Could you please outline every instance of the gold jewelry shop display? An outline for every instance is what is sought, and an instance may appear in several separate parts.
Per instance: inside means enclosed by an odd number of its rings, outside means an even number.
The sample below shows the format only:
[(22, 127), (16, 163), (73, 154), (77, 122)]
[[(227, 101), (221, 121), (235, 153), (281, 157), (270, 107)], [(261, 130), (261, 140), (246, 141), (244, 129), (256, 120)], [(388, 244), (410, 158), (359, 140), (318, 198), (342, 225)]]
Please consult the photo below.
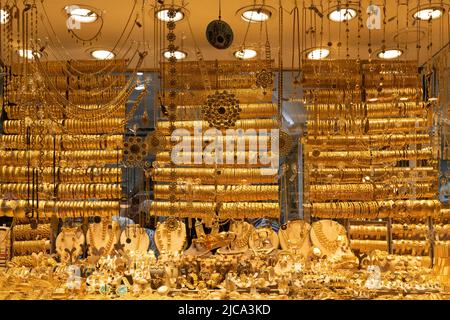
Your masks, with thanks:
[(77, 227), (63, 227), (57, 238), (55, 243), (56, 251), (61, 259), (61, 263), (66, 264), (70, 264), (74, 263), (77, 259), (83, 252), (83, 246), (85, 242), (85, 237), (83, 232), (81, 228)]
[(90, 255), (105, 256), (109, 255), (113, 252), (115, 244), (118, 243), (121, 233), (119, 224), (115, 221), (110, 220), (106, 218), (102, 218), (99, 223), (93, 223), (89, 225), (86, 236), (87, 243)]
[(246, 252), (249, 248), (249, 242), (251, 234), (253, 233), (255, 229), (253, 225), (245, 221), (241, 221), (233, 220), (230, 224), (229, 231), (236, 235), (236, 239), (230, 243), (229, 247), (220, 248), (216, 251), (221, 254), (234, 254)]
[(281, 247), (283, 250), (287, 250), (307, 258), (311, 251), (311, 241), (309, 236), (311, 227), (308, 223), (303, 220), (292, 220), (281, 226), (278, 232)]
[(166, 254), (181, 253), (185, 248), (187, 244), (186, 226), (183, 222), (173, 218), (169, 218), (163, 222), (157, 224), (155, 232), (155, 244), (158, 250), (162, 254)]
[(321, 256), (326, 256), (330, 257), (336, 254), (337, 250), (342, 246), (348, 245), (348, 240), (345, 228), (340, 224), (332, 220), (322, 220), (314, 222), (311, 226), (310, 235), (312, 244), (314, 248), (319, 248)]
[(250, 236), (249, 241), (249, 245), (251, 249), (262, 252), (269, 253), (279, 248), (279, 239), (277, 233), (270, 227), (263, 227), (254, 229)]
[(147, 252), (149, 248), (150, 240), (148, 235), (145, 229), (141, 227), (137, 224), (126, 225), (125, 231), (124, 229), (120, 237), (120, 243), (123, 247), (124, 252), (130, 252), (143, 253)]

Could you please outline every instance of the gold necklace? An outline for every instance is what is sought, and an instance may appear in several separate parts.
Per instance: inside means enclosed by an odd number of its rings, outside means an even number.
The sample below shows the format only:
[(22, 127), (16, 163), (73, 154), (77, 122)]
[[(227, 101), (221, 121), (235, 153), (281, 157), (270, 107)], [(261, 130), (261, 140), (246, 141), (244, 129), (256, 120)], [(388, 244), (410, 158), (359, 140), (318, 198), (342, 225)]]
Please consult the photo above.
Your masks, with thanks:
[[(337, 237), (335, 240), (329, 240), (325, 233), (324, 234), (322, 223), (319, 221), (313, 225), (314, 232), (318, 239), (321, 245), (328, 251), (332, 253), (336, 252), (339, 247), (338, 241)], [(345, 236), (345, 234), (341, 228), (339, 228), (338, 233), (338, 237), (341, 236)]]
[[(300, 237), (298, 240), (296, 232), (294, 236), (289, 236), (290, 226), (294, 226), (295, 225), (289, 223), (292, 221), (288, 221), (286, 230), (281, 229), (281, 234), (283, 238), (284, 239), (288, 249), (290, 249), (294, 248), (298, 249), (302, 247), (309, 233), (305, 231), (306, 225), (304, 222), (300, 227), (301, 229), (300, 232)], [(295, 228), (290, 228), (293, 229)]]

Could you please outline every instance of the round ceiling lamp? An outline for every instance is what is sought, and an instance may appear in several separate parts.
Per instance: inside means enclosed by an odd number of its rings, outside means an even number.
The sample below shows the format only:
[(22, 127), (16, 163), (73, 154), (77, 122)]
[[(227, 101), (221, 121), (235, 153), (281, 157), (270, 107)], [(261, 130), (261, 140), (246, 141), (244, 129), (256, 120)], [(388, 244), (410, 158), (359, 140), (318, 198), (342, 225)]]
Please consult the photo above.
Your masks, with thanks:
[(257, 56), (257, 54), (256, 50), (247, 48), (245, 49), (239, 50), (234, 52), (234, 56), (238, 59), (243, 60), (251, 59)]
[(5, 10), (1, 9), (0, 10), (0, 24), (6, 24), (9, 20), (9, 12)]
[(443, 14), (444, 10), (442, 7), (424, 7), (413, 13), (413, 18), (417, 20), (427, 21), (431, 19), (432, 20), (440, 18)]
[(98, 15), (93, 8), (83, 7), (82, 7), (78, 5), (69, 5), (64, 8), (64, 9), (69, 17), (75, 21), (75, 22), (84, 23), (91, 23), (95, 22), (98, 18)]
[(388, 50), (383, 50), (377, 53), (378, 58), (383, 59), (387, 59), (387, 60), (399, 58), (403, 53), (403, 51), (398, 49), (386, 49)]
[(187, 53), (183, 51), (179, 50), (177, 50), (173, 52), (167, 50), (163, 52), (163, 54), (164, 58), (169, 59), (172, 57), (175, 57), (176, 60), (182, 60), (186, 58), (187, 57)]
[(165, 7), (166, 8), (162, 8), (155, 13), (156, 18), (162, 21), (166, 22), (171, 21), (176, 22), (181, 20), (184, 19), (185, 15), (184, 11), (179, 7), (177, 6), (173, 6), (176, 12), (174, 17), (170, 17), (169, 14), (169, 8)]
[(315, 48), (307, 51), (306, 55), (307, 59), (312, 60), (320, 60), (324, 59), (328, 57), (330, 53), (330, 50), (326, 48)]
[(99, 49), (101, 50), (95, 50), (91, 52), (91, 56), (96, 59), (99, 60), (110, 60), (114, 58), (115, 56), (116, 55), (112, 52), (107, 50)]
[(336, 22), (340, 22), (349, 21), (353, 19), (357, 16), (357, 10), (354, 9), (349, 7), (341, 8), (343, 7), (336, 7), (335, 9), (328, 14), (328, 18), (332, 21)]

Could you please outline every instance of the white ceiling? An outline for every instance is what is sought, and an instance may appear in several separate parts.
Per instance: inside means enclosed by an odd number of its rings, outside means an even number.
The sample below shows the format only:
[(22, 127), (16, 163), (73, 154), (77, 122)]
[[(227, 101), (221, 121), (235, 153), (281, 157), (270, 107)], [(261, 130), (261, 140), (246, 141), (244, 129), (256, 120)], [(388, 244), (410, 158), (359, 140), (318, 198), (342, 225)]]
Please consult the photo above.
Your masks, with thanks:
[[(53, 47), (60, 53), (56, 56), (52, 53), (57, 51), (47, 50), (48, 59), (62, 58), (89, 59), (90, 49), (95, 48), (111, 49), (119, 37), (126, 24), (134, 1), (104, 0), (85, 0), (81, 3), (62, 0), (45, 0), (43, 3), (56, 33), (66, 51)], [(248, 34), (245, 45), (257, 45), (261, 39), (265, 41), (265, 34), (260, 32), (260, 26), (256, 23), (248, 24), (236, 14), (241, 7), (254, 4), (255, 0), (222, 0), (222, 19), (230, 24), (234, 31), (234, 44), (226, 50), (218, 50), (209, 45), (204, 36), (207, 24), (218, 17), (218, 0), (187, 0), (183, 2), (179, 0), (174, 2), (179, 5), (185, 4), (195, 38), (206, 60), (226, 60), (233, 59), (233, 52), (244, 44), (244, 37), (248, 28)], [(316, 39), (308, 35), (305, 47), (332, 44), (332, 59), (345, 58), (347, 42), (345, 23), (328, 22), (326, 14), (338, 1), (306, 0), (299, 2), (302, 34), (311, 27), (315, 28)], [(87, 5), (100, 9), (103, 13), (104, 23), (100, 39), (92, 44), (83, 46), (72, 39), (67, 31), (65, 14), (63, 8), (69, 4)], [(417, 25), (412, 26), (413, 20), (410, 11), (419, 4), (428, 4), (430, 0), (386, 0), (387, 30), (375, 30), (371, 32), (373, 51), (380, 49), (385, 34), (387, 47), (399, 45), (393, 38), (396, 32), (406, 27), (407, 19), (414, 41), (417, 36)], [(279, 20), (279, 3), (283, 5), (283, 60), (285, 69), (291, 67), (293, 23), (293, 16), (290, 14), (295, 4), (295, 0), (265, 0), (266, 4), (275, 8), (272, 17), (267, 23), (272, 51), (272, 58), (277, 59), (279, 44), (278, 28)], [(430, 23), (421, 21), (420, 26), (424, 31), (421, 43), (420, 61), (425, 61), (449, 41), (449, 14), (447, 10), (443, 17)], [(154, 68), (154, 24), (153, 7), (156, 1), (145, 0), (145, 17), (138, 20), (144, 21), (146, 35), (145, 40), (150, 49), (144, 68)], [(186, 18), (176, 24), (177, 44), (180, 45), (183, 38), (183, 49), (188, 52), (188, 59), (195, 59), (194, 42)], [(361, 5), (364, 27), (361, 31), (361, 41), (359, 49), (361, 59), (368, 59), (368, 45), (369, 31), (364, 25), (368, 15), (364, 13), (371, 0), (362, 0)], [(358, 53), (357, 18), (349, 21), (349, 51), (352, 58), (356, 58)], [(83, 24), (79, 34), (85, 36), (93, 35), (98, 27), (97, 23), (90, 25)], [(415, 59), (417, 55), (416, 43), (410, 43), (402, 59)], [(136, 28), (127, 41), (143, 41), (142, 29)], [(309, 9), (302, 10), (302, 6), (309, 7), (313, 1), (320, 12), (326, 13), (322, 20)], [(40, 39), (51, 38), (56, 42), (51, 32), (48, 35), (41, 24)], [(449, 8), (450, 0), (433, 0)], [(139, 15), (142, 7), (142, 0), (138, 0)], [(39, 15), (44, 13), (38, 0)], [(377, 0), (371, 2), (382, 5), (384, 0)], [(430, 38), (433, 43), (432, 48), (427, 49)], [(339, 40), (342, 44), (341, 49), (337, 47)], [(257, 4), (261, 4), (263, 0), (258, 0)], [(323, 22), (323, 34), (320, 36)], [(136, 11), (131, 20), (134, 21)], [(354, 2), (357, 8), (359, 2)]]

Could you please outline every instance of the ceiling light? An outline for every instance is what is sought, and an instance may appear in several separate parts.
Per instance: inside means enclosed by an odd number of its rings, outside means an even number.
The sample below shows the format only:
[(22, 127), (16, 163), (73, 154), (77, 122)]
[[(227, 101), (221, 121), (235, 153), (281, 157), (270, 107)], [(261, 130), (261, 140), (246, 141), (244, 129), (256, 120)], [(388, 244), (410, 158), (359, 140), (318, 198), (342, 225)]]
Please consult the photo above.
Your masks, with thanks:
[(137, 76), (141, 76), (145, 74), (142, 72), (137, 72), (136, 74)]
[(20, 49), (17, 51), (20, 57), (28, 59), (34, 59), (34, 57), (33, 53), (34, 53), (40, 58), (42, 55), (38, 52), (33, 52), (32, 50), (28, 50)]
[(63, 8), (66, 12), (74, 21), (82, 23), (90, 23), (95, 22), (98, 18), (98, 16), (93, 10), (86, 8), (79, 7), (78, 5), (70, 5)]
[(377, 55), (379, 58), (384, 59), (394, 59), (400, 57), (403, 53), (403, 51), (396, 49), (387, 49), (389, 50), (384, 50), (379, 52)]
[(175, 17), (171, 18), (169, 16), (169, 9), (162, 9), (156, 12), (156, 16), (159, 20), (167, 22), (170, 21), (172, 21), (176, 22), (181, 20), (184, 18), (184, 14), (180, 9), (176, 9)]
[(145, 88), (145, 84), (141, 83), (143, 84), (138, 84), (135, 88), (135, 90), (140, 91), (144, 90)]
[(9, 12), (5, 11), (7, 10), (0, 9), (0, 23), (2, 24), (6, 24), (9, 20)]
[(329, 56), (330, 52), (330, 50), (325, 48), (318, 48), (310, 50), (307, 54), (307, 58), (311, 60), (319, 60), (324, 59)]
[(255, 50), (251, 49), (244, 49), (236, 51), (235, 50), (234, 55), (235, 57), (242, 60), (251, 59), (257, 56), (257, 52)]
[(410, 99), (407, 97), (402, 97), (398, 100), (403, 101), (407, 101)]
[(261, 22), (266, 21), (271, 18), (272, 12), (264, 8), (253, 8), (251, 9), (246, 10), (241, 14), (241, 18), (247, 22)]
[(115, 54), (110, 51), (106, 50), (96, 50), (91, 52), (91, 56), (96, 59), (101, 60), (109, 60), (114, 58), (115, 56)]
[(413, 14), (414, 19), (419, 20), (427, 21), (431, 19), (433, 20), (441, 17), (443, 13), (443, 9), (439, 7), (428, 7), (430, 8), (425, 8), (421, 9)]
[(166, 59), (170, 59), (173, 55), (177, 60), (182, 60), (186, 58), (187, 57), (187, 53), (179, 50), (177, 50), (173, 52), (169, 51), (164, 51), (164, 53), (163, 54)]
[(367, 100), (370, 102), (374, 102), (378, 101), (378, 98), (371, 98)]
[(355, 9), (349, 8), (338, 8), (331, 12), (328, 16), (329, 19), (335, 22), (340, 22), (347, 21), (351, 20), (357, 16), (357, 12)]

